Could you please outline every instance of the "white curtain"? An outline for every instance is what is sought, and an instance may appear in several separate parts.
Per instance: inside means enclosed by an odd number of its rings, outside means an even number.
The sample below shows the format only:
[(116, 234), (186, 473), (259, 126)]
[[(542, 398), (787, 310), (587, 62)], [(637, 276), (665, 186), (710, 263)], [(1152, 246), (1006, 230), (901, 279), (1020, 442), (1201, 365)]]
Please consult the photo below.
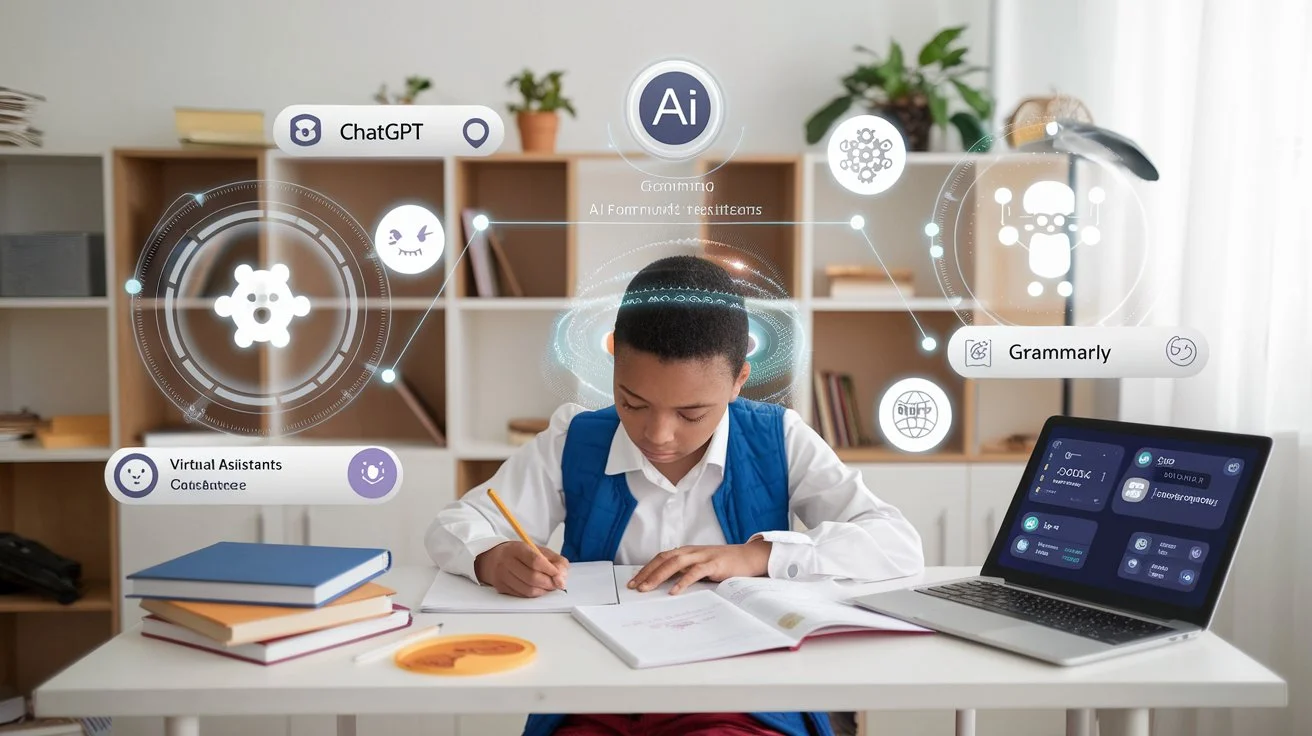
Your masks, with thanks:
[(1312, 106), (1312, 10), (1306, 0), (1178, 0), (1174, 2), (1115, 1), (1080, 4), (1082, 48), (1091, 51), (1087, 69), (1096, 122), (1138, 140), (1161, 170), (1162, 180), (1139, 188), (1150, 218), (1151, 274), (1157, 298), (1147, 324), (1194, 326), (1208, 337), (1211, 359), (1199, 376), (1181, 380), (1126, 380), (1121, 387), (1121, 416), (1129, 420), (1272, 435), (1278, 442), (1218, 615), (1216, 631), (1288, 680), (1291, 706), (1283, 710), (1161, 712), (1154, 721), (1156, 735), (1312, 734), (1312, 635), (1303, 623), (1312, 611), (1312, 303)]

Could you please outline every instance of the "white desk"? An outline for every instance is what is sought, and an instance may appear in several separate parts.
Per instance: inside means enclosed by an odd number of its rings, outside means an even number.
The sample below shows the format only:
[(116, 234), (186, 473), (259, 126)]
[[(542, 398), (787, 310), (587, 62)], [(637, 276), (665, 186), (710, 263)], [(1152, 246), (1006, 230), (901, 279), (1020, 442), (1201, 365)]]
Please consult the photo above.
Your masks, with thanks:
[[(1101, 736), (1148, 736), (1149, 708), (1284, 707), (1288, 699), (1284, 681), (1213, 634), (1135, 655), (1075, 668), (1059, 668), (941, 635), (838, 638), (808, 642), (801, 650), (673, 667), (631, 670), (566, 614), (416, 615), (416, 625), (444, 621), (444, 634), (503, 633), (524, 637), (539, 646), (538, 660), (519, 671), (481, 678), (450, 678), (410, 674), (385, 661), (355, 666), (351, 656), (388, 640), (378, 639), (265, 668), (142, 637), (134, 626), (36, 689), (35, 706), (40, 716), (165, 716), (168, 736), (196, 736), (202, 715), (274, 715), (339, 714), (339, 730), (353, 731), (355, 714), (768, 711), (957, 710), (959, 727), (970, 728), (973, 709), (1070, 709), (1070, 732), (1088, 734), (1087, 709), (1097, 709)], [(381, 581), (398, 590), (398, 602), (415, 608), (434, 572), (427, 567), (394, 569)], [(864, 592), (973, 575), (974, 568), (932, 568), (923, 577), (859, 587)]]

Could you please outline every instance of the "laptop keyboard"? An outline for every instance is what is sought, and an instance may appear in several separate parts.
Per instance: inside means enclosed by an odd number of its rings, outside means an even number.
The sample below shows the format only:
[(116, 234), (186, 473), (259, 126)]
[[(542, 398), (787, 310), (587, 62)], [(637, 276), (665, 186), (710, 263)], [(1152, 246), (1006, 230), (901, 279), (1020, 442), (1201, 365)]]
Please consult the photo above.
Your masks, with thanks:
[(1169, 631), (1168, 627), (1142, 620), (1071, 603), (985, 581), (972, 580), (919, 589), (922, 593), (1008, 616), (1109, 644), (1122, 644)]

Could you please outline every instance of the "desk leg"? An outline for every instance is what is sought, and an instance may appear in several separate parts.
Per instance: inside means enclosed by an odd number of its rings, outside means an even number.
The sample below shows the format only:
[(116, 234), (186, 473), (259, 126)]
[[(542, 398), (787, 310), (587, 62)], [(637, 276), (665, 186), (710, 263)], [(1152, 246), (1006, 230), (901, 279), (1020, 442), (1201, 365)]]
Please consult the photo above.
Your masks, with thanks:
[(336, 721), (336, 736), (357, 736), (357, 717), (354, 715), (338, 715)]
[(1066, 716), (1066, 736), (1094, 736), (1093, 725), (1093, 711), (1086, 709), (1072, 709), (1067, 711)]
[(956, 713), (956, 736), (975, 736), (976, 730), (976, 710), (958, 710)]
[(1151, 710), (1143, 707), (1138, 709), (1098, 709), (1097, 714), (1097, 720), (1099, 736), (1150, 736)]
[(165, 718), (165, 736), (200, 736), (199, 716), (171, 716)]

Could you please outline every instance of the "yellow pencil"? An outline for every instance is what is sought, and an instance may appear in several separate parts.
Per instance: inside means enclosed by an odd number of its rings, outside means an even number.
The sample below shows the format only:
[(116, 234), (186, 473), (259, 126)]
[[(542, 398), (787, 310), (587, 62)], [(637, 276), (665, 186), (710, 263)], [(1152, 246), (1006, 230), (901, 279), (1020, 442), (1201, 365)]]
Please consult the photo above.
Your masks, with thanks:
[[(522, 541), (524, 542), (545, 561), (554, 566), (541, 550), (527, 534), (509, 509), (503, 502), (495, 491), (495, 490), (488, 488), (488, 494), (491, 499)], [(564, 592), (568, 593), (567, 588), (561, 588)]]

